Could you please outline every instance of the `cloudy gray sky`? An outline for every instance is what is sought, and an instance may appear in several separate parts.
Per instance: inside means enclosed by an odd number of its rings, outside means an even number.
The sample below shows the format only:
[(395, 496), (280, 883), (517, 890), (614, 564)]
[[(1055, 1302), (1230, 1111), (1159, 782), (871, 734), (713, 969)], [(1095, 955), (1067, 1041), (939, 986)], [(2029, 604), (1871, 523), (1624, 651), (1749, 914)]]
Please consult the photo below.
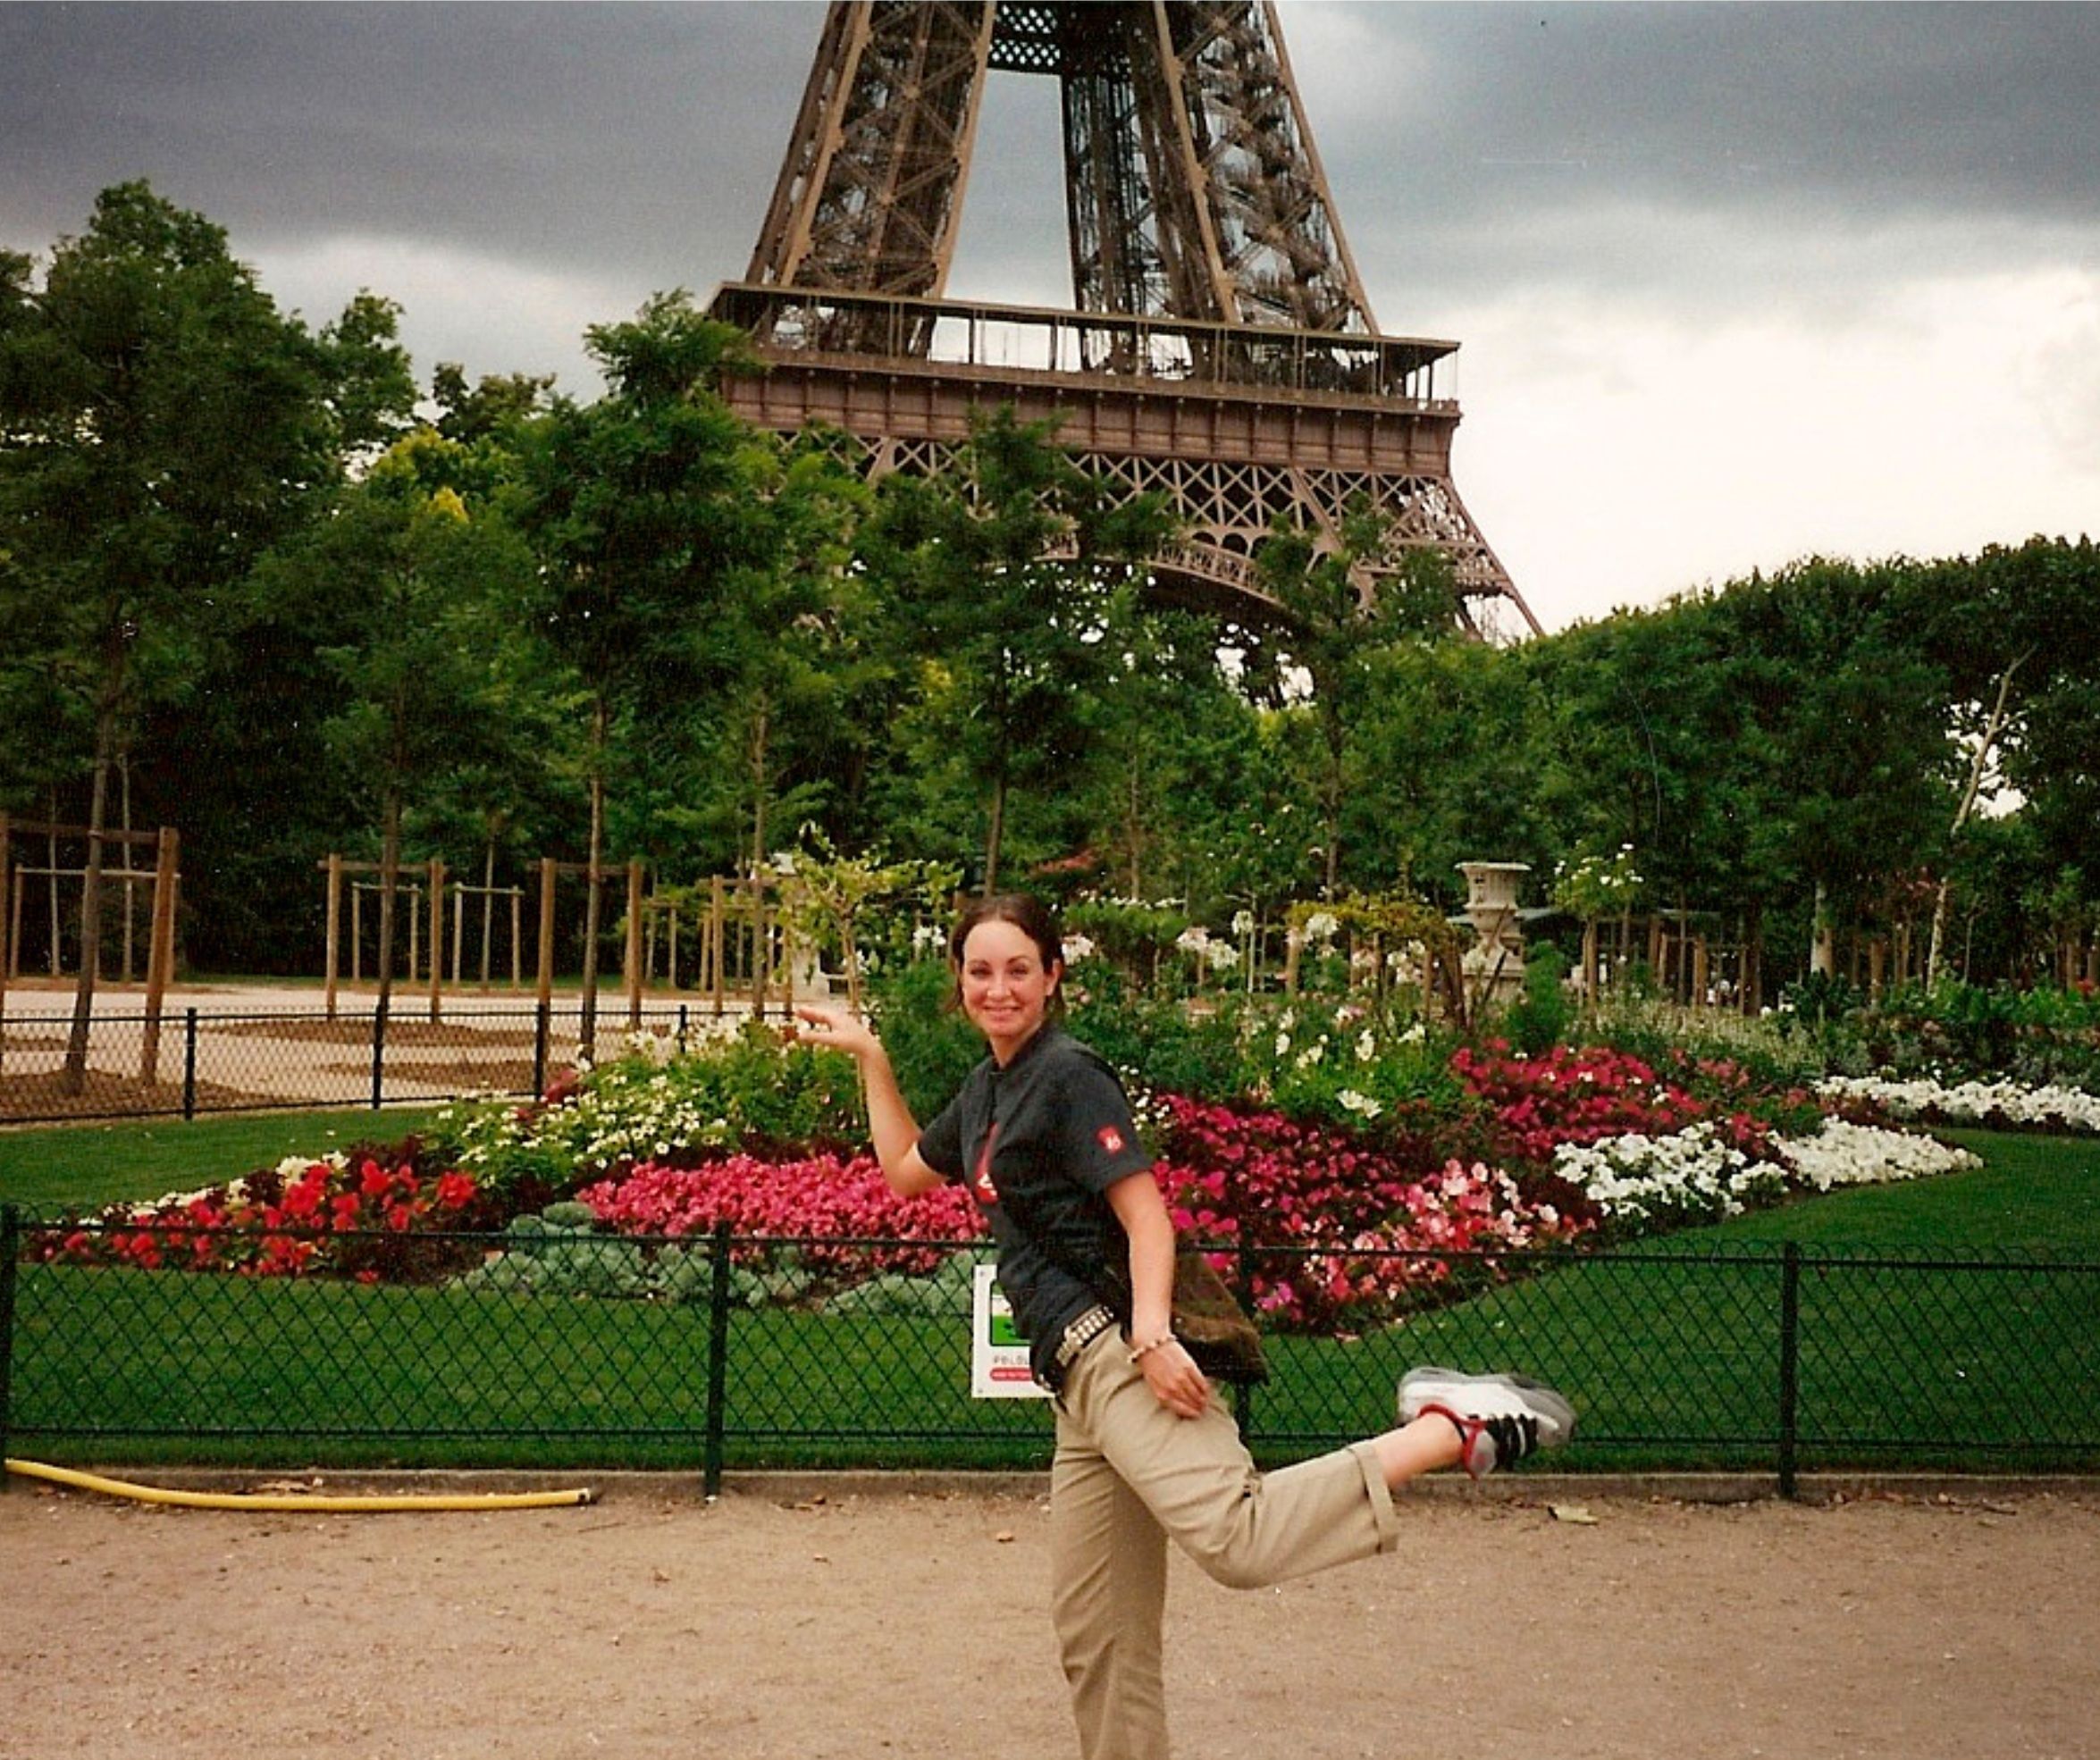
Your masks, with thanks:
[[(1477, 519), (1549, 628), (1813, 553), (1938, 556), (2100, 525), (2100, 5), (1380, 4), (1285, 0), (1286, 38), (1345, 228), (1384, 331), (1457, 339), (1464, 411), (1455, 475)], [(133, 176), (219, 222), (279, 301), (323, 322), (361, 286), (398, 299), (419, 371), (557, 372), (565, 389), (590, 391), (584, 327), (629, 314), (651, 291), (742, 275), (822, 22), (818, 4), (13, 4), (0, 6), (0, 244), (37, 252), (84, 226), (98, 189)], [(961, 297), (1055, 303), (1066, 297), (1054, 84), (1000, 75), (987, 107), (951, 291)]]

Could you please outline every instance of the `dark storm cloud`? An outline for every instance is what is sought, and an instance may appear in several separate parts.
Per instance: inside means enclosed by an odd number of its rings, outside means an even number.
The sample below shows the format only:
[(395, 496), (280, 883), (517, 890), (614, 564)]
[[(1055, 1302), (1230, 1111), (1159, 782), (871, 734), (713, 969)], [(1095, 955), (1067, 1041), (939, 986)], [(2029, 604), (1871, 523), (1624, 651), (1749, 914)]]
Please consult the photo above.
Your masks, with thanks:
[(0, 225), (15, 243), (34, 243), (80, 227), (97, 189), (124, 178), (147, 175), (163, 193), (228, 225), (238, 247), (351, 233), (436, 241), (553, 266), (632, 264), (663, 284), (741, 271), (778, 161), (822, 17), (811, 5), (0, 5)]
[(2100, 209), (2100, 138), (2090, 86), (2100, 67), (2100, 10), (2080, 5), (1611, 5), (1541, 8), (1507, 4), (1368, 14), (1378, 34), (1424, 56), (1424, 79), (1397, 98), (1401, 126), (1390, 142), (1449, 205), (1460, 199), (1454, 186), (1479, 187), (1528, 206), (1550, 205), (1573, 188), (1742, 208), (1807, 200), (1852, 211), (1884, 207), (1988, 213), (2006, 206), (2088, 222)]
[[(1630, 5), (1311, 9), (1293, 37), (1330, 53), (1299, 59), (1317, 133), (1365, 272), (1453, 295), (1477, 285), (1544, 281), (1683, 283), (1750, 274), (1767, 285), (1810, 282), (1827, 256), (1844, 260), (1900, 236), (1977, 256), (2006, 252), (2013, 231), (2055, 253), (2066, 230), (2083, 231), (2088, 260), (2100, 205), (2100, 112), (2089, 96), (2100, 70), (2100, 8), (2079, 5)], [(1701, 260), (1687, 260), (1687, 229), (1699, 229)]]
[[(441, 241), (552, 267), (615, 265), (653, 286), (740, 273), (785, 139), (822, 17), (819, 5), (38, 5), (0, 6), (0, 230), (21, 246), (79, 228), (97, 188), (136, 174), (228, 225), (239, 243), (357, 234)], [(1583, 214), (1704, 214), (1781, 233), (1928, 218), (2087, 226), (2100, 211), (2100, 8), (2079, 5), (1557, 5), (1285, 7), (1284, 17), (1347, 228), (1357, 243), (1371, 274), (1456, 278), (1582, 268), (1612, 240), (1609, 224), (1584, 242)], [(996, 260), (1053, 270), (1062, 255), (1055, 220), (1037, 201), (1000, 203), (1002, 162), (1054, 154), (1055, 140), (999, 127), (1006, 104), (993, 106), (973, 190), (972, 238)]]

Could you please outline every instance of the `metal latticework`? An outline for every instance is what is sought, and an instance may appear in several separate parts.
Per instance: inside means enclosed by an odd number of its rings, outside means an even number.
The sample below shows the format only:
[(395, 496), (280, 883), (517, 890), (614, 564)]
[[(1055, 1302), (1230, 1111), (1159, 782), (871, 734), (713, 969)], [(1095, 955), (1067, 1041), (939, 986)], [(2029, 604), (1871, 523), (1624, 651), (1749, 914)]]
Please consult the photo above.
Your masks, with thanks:
[[(979, 110), (991, 71), (1046, 75), (1060, 80), (1068, 232), (1076, 314), (1183, 324), (1176, 410), (1193, 418), (1180, 432), (1069, 421), (1060, 438), (1091, 467), (1149, 488), (1189, 483), (1189, 541), (1163, 569), (1169, 590), (1259, 618), (1270, 608), (1247, 592), (1245, 553), (1278, 515), (1333, 539), (1341, 483), (1393, 517), (1397, 544), (1445, 548), (1454, 559), (1470, 628), (1491, 634), (1539, 627), (1450, 482), (1449, 442), (1460, 418), (1455, 399), (1345, 368), (1311, 386), (1302, 373), (1304, 353), (1344, 339), (1441, 359), (1457, 345), (1381, 336), (1343, 236), (1297, 91), (1273, 5), (1249, 0), (1107, 0), (1103, 4), (835, 4), (830, 8), (793, 137), (745, 281), (718, 295), (717, 314), (751, 328), (763, 357), (794, 366), (761, 398), (733, 387), (748, 416), (785, 431), (827, 420), (868, 441), (879, 470), (926, 441), (961, 437), (970, 406), (1008, 398), (1005, 385), (940, 370), (942, 330), (998, 308), (955, 306), (943, 300)], [(1052, 378), (1160, 379), (1158, 336), (1103, 323), (1072, 331), (1076, 350), (1047, 366)], [(1408, 435), (1403, 461), (1370, 445), (1339, 458), (1292, 432), (1308, 388), (1326, 394), (1327, 406)], [(896, 423), (892, 374), (902, 369), (934, 381), (941, 411), (931, 425)], [(1252, 398), (1277, 415), (1257, 438), (1239, 406)], [(1217, 505), (1236, 482), (1247, 490), (1230, 510)], [(1053, 414), (1068, 418), (1085, 399), (1075, 394)]]
[[(491, 1236), (317, 1232), (332, 1274), (290, 1278), (174, 1268), (196, 1259), (252, 1267), (297, 1228), (161, 1230), (147, 1253), (137, 1224), (37, 1220), (0, 1206), (0, 1443), (80, 1460), (688, 1465), (717, 1479), (726, 1465), (1044, 1465), (1050, 1426), (1040, 1402), (970, 1397), (970, 1266), (989, 1246), (884, 1240), (634, 1237), (541, 1227)], [(1266, 1462), (1304, 1457), (1390, 1424), (1395, 1380), (1415, 1363), (1528, 1370), (1570, 1393), (1581, 1415), (1568, 1467), (1726, 1468), (1770, 1471), (1789, 1489), (1798, 1471), (1820, 1469), (2093, 1470), (2100, 1461), (2100, 1265), (2036, 1255), (1927, 1258), (1779, 1247), (1697, 1252), (1664, 1243), (1598, 1255), (1437, 1253), (1238, 1246), (1240, 1289), (1322, 1288), (1336, 1274), (1391, 1292), (1339, 1334), (1273, 1332), (1265, 1342), (1273, 1379), (1233, 1395), (1249, 1446)]]

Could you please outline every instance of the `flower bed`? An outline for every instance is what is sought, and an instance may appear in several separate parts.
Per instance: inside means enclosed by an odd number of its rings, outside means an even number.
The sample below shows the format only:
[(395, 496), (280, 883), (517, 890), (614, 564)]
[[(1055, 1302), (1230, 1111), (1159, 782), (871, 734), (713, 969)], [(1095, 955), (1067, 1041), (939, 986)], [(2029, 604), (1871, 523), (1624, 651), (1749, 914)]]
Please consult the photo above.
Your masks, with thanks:
[[(1954, 1169), (1969, 1159), (1923, 1138), (1875, 1127), (1894, 1116), (2100, 1129), (2100, 1101), (2071, 1090), (1975, 1084), (1828, 1082), (1822, 1100), (1855, 1116), (1827, 1122), (1815, 1095), (1754, 1076), (1745, 1060), (1559, 1047), (1528, 1058), (1499, 1042), (1446, 1055), (1416, 1031), (1348, 1011), (1302, 1010), (1268, 1017), (1250, 1060), (1247, 1020), (1230, 1023), (1241, 1071), (1259, 1066), (1261, 1096), (1228, 1102), (1168, 1092), (1142, 1099), (1140, 1110), (1175, 1223), (1191, 1236), (1248, 1248), (1253, 1300), (1273, 1325), (1324, 1330), (1373, 1322), (1446, 1291), (1457, 1254), (1657, 1232), (1718, 1219), (1785, 1195)], [(926, 1277), (980, 1233), (972, 1205), (956, 1190), (899, 1203), (866, 1152), (832, 1145), (862, 1138), (850, 1062), (789, 1049), (769, 1030), (751, 1029), (687, 1053), (647, 1039), (526, 1108), (493, 1102), (463, 1114), (442, 1157), (403, 1147), (289, 1163), (212, 1190), (106, 1211), (90, 1227), (38, 1233), (39, 1253), (76, 1262), (225, 1270), (248, 1275), (432, 1276), (469, 1250), (458, 1241), (409, 1253), (412, 1236), (494, 1229), (564, 1198), (580, 1197), (562, 1224), (656, 1261), (645, 1237), (698, 1237), (724, 1224), (743, 1240), (800, 1240), (808, 1277), (774, 1299), (831, 1293), (847, 1280)], [(645, 1278), (621, 1275), (610, 1292), (662, 1293)], [(911, 1245), (888, 1251), (845, 1243), (901, 1238)], [(1178, 1067), (1227, 1069), (1189, 1053)]]
[(1197, 1239), (1274, 1247), (1332, 1247), (1332, 1253), (1253, 1260), (1251, 1299), (1273, 1323), (1300, 1329), (1331, 1328), (1386, 1317), (1450, 1277), (1451, 1264), (1436, 1254), (1536, 1246), (1575, 1239), (1587, 1225), (1525, 1196), (1507, 1175), (1481, 1162), (1451, 1160), (1424, 1168), (1373, 1142), (1272, 1110), (1241, 1109), (1162, 1094), (1145, 1109), (1158, 1139), (1157, 1175), (1178, 1229)]
[(749, 1023), (738, 1033), (680, 1052), (671, 1037), (642, 1034), (628, 1036), (620, 1053), (584, 1071), (564, 1074), (539, 1102), (520, 1106), (490, 1103), (451, 1109), (440, 1120), (455, 1135), (458, 1163), (492, 1194), (517, 1194), (514, 1208), (532, 1208), (572, 1191), (579, 1183), (623, 1167), (646, 1164), (694, 1165), (710, 1158), (769, 1145), (788, 1154), (822, 1144), (846, 1142), (860, 1134), (856, 1079), (849, 1060), (836, 1055), (790, 1055), (777, 1032)]
[(1844, 1186), (1885, 1183), (1978, 1166), (1975, 1156), (1922, 1136), (1827, 1118), (1812, 1136), (1768, 1138), (1763, 1155), (1754, 1157), (1731, 1143), (1709, 1122), (1662, 1137), (1630, 1133), (1589, 1144), (1566, 1144), (1555, 1151), (1556, 1175), (1578, 1187), (1614, 1235), (1650, 1233), (1714, 1221), (1779, 1201), (1790, 1191), (1823, 1194)]
[(441, 1273), (458, 1256), (411, 1237), (470, 1227), (481, 1194), (473, 1178), (452, 1169), (428, 1178), (416, 1172), (411, 1153), (399, 1159), (334, 1154), (313, 1161), (297, 1158), (223, 1185), (144, 1204), (110, 1206), (80, 1227), (42, 1231), (33, 1238), (30, 1256), (47, 1262), (224, 1272), (245, 1276), (348, 1275), (365, 1282), (414, 1280)]
[[(738, 1153), (694, 1169), (645, 1164), (623, 1178), (601, 1181), (583, 1188), (577, 1195), (612, 1231), (634, 1236), (701, 1236), (726, 1223), (737, 1236), (797, 1239), (805, 1263), (814, 1270), (843, 1273), (922, 1275), (935, 1269), (953, 1247), (980, 1234), (974, 1206), (959, 1186), (948, 1186), (903, 1201), (892, 1194), (873, 1156), (822, 1154), (778, 1161)], [(863, 1246), (828, 1248), (824, 1243), (900, 1238), (948, 1245), (870, 1251)]]
[(1968, 1124), (2063, 1130), (2081, 1134), (2100, 1134), (2100, 1097), (2079, 1089), (2053, 1085), (2029, 1086), (2009, 1081), (1967, 1081), (1949, 1085), (1931, 1077), (1899, 1080), (1836, 1077), (1819, 1084), (1819, 1093), (1834, 1102), (1861, 1103), (1892, 1119), (1929, 1123)]
[(1761, 1085), (1743, 1065), (1728, 1060), (1676, 1055), (1662, 1067), (1612, 1047), (1556, 1047), (1536, 1057), (1511, 1051), (1505, 1041), (1494, 1041), (1478, 1051), (1462, 1046), (1451, 1060), (1468, 1090), (1493, 1109), (1495, 1146), (1504, 1160), (1550, 1167), (1563, 1144), (1590, 1145), (1630, 1134), (1660, 1138), (1706, 1124), (1712, 1138), (1754, 1159), (1765, 1153), (1771, 1134), (1784, 1123), (1809, 1122), (1819, 1110), (1804, 1089), (1770, 1090)]

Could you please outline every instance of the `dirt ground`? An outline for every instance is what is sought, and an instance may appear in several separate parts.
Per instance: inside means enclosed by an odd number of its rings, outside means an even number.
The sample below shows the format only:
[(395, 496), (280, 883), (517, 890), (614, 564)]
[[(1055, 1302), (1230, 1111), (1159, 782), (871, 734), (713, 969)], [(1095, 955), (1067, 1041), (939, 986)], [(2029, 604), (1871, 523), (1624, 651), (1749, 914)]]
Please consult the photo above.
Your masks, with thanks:
[[(831, 1493), (794, 1503), (735, 1490), (714, 1506), (624, 1491), (592, 1507), (524, 1513), (340, 1516), (179, 1511), (117, 1503), (18, 1480), (0, 1503), (0, 1579), (13, 1585), (0, 1754), (27, 1756), (331, 1756), (374, 1760), (562, 1760), (602, 1756), (836, 1760), (959, 1754), (1061, 1760), (1075, 1753), (1047, 1626), (1045, 1506), (1026, 1496)], [(1580, 1509), (1442, 1495), (1412, 1499), (1399, 1554), (1266, 1591), (1226, 1592), (1175, 1558), (1168, 1644), (1177, 1752), (1189, 1760), (1362, 1760), (1373, 1756), (1733, 1757), (2062, 1760), (2100, 1756), (2100, 1488), (2090, 1495), (1722, 1506), (1587, 1497)]]

